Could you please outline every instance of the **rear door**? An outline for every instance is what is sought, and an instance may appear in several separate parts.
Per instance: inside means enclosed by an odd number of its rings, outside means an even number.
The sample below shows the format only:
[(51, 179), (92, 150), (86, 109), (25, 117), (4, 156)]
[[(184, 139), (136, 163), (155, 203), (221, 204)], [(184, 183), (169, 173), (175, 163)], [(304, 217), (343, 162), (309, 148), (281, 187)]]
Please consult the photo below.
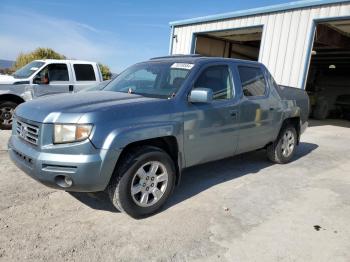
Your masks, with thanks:
[(238, 153), (246, 152), (249, 151), (264, 147), (268, 143), (272, 140), (272, 131), (273, 109), (269, 100), (269, 86), (266, 78), (264, 69), (259, 65), (244, 64), (240, 65), (238, 63), (237, 68), (238, 77), (240, 86), (241, 86), (243, 95), (240, 106), (240, 116), (239, 120), (240, 130), (238, 146)]
[(220, 63), (214, 65), (204, 66), (198, 74), (193, 83), (191, 88), (208, 88), (213, 90), (214, 100), (210, 103), (187, 103), (187, 108), (184, 114), (184, 142), (186, 165), (189, 166), (226, 157), (231, 156), (235, 153), (238, 136), (238, 106), (233, 83), (231, 67), (229, 63)]
[(94, 86), (100, 82), (100, 78), (99, 71), (96, 65), (91, 64), (87, 63), (78, 63), (78, 62), (72, 64), (72, 69), (74, 77), (74, 91), (78, 91), (88, 87)]

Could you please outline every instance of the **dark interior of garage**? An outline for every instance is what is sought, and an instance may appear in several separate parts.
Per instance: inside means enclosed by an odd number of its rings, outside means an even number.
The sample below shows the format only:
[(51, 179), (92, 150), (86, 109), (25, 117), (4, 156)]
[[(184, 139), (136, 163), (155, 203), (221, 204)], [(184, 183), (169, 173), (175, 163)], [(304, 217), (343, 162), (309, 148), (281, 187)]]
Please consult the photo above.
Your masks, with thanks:
[(210, 56), (232, 58), (242, 59), (249, 60), (258, 61), (261, 42), (262, 36), (262, 27), (254, 27), (250, 28), (246, 28), (230, 30), (225, 30), (205, 33), (197, 34), (195, 41), (195, 53), (200, 54), (206, 56)]
[(317, 24), (316, 28), (313, 48), (307, 81), (306, 89), (310, 97), (311, 107), (311, 117), (322, 120), (328, 118), (344, 118), (350, 120), (350, 20), (341, 20)]

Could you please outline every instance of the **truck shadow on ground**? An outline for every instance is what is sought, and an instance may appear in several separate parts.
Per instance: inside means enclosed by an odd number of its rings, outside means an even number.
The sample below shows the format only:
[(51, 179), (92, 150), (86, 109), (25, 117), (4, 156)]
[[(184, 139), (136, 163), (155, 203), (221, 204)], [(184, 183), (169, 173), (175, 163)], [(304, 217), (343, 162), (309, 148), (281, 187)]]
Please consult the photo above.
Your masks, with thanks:
[[(163, 209), (164, 210), (173, 206), (206, 190), (211, 187), (243, 176), (257, 173), (263, 169), (273, 165), (275, 165), (267, 160), (265, 150), (259, 150), (225, 159), (189, 168), (183, 171), (180, 186), (176, 188), (173, 195)], [(103, 192), (95, 193), (91, 194), (71, 192), (70, 194), (79, 201), (92, 208), (98, 210), (103, 210), (111, 212), (118, 212), (110, 202), (107, 194)], [(302, 142), (298, 147), (293, 162), (307, 155), (319, 147), (318, 145), (310, 143)]]
[(328, 119), (322, 120), (310, 119), (309, 122), (309, 126), (310, 128), (320, 126), (334, 126), (341, 127), (350, 128), (350, 122), (349, 120), (341, 119)]
[[(181, 185), (175, 189), (173, 196), (164, 208), (166, 209), (198, 194), (199, 193), (204, 191), (213, 186), (244, 176), (258, 173), (260, 171), (275, 164), (267, 160), (266, 151), (264, 150), (260, 150), (247, 153), (229, 158), (189, 168), (183, 172), (181, 179)], [(298, 147), (292, 162), (294, 162), (307, 155), (319, 147), (317, 144), (302, 142)]]
[(112, 204), (109, 199), (108, 193), (104, 192), (89, 193), (73, 192), (68, 192), (69, 194), (82, 203), (93, 209), (97, 210), (101, 210), (105, 211), (114, 212), (118, 213), (119, 212)]

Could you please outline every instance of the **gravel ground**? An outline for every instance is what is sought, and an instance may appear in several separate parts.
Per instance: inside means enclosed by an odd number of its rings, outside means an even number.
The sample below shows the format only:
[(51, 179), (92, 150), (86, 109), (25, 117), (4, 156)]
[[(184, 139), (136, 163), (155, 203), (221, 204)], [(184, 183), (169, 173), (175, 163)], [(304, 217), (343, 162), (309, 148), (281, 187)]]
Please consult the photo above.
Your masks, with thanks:
[(350, 122), (334, 121), (314, 122), (303, 136), (294, 161), (287, 165), (273, 165), (268, 162), (263, 151), (259, 151), (189, 169), (184, 174), (181, 186), (176, 189), (172, 198), (162, 212), (147, 219), (135, 220), (114, 210), (106, 199), (104, 194), (87, 195), (83, 194), (72, 194), (48, 188), (36, 182), (17, 169), (10, 161), (5, 150), (9, 132), (0, 130), (0, 261), (187, 261), (191, 260), (212, 261), (350, 261), (350, 162), (349, 158), (350, 154)]

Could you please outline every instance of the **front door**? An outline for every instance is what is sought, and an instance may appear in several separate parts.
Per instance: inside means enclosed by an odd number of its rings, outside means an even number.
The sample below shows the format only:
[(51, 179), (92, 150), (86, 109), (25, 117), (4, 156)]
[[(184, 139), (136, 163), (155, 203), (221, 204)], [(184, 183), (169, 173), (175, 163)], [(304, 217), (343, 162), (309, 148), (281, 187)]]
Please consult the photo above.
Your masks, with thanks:
[(193, 88), (208, 88), (213, 90), (214, 97), (212, 103), (203, 104), (197, 103), (188, 103), (188, 107), (184, 114), (184, 142), (186, 166), (190, 166), (230, 156), (234, 154), (236, 148), (238, 135), (238, 109), (239, 105), (235, 103), (234, 89), (233, 86), (232, 75), (229, 64), (218, 64), (220, 65), (211, 66), (203, 68), (198, 77), (194, 83)]
[(46, 95), (51, 95), (59, 93), (66, 93), (70, 92), (70, 87), (69, 75), (68, 71), (67, 64), (63, 63), (58, 63), (54, 64), (50, 64), (44, 68), (35, 76), (34, 81), (38, 84), (34, 84), (33, 88), (35, 97), (38, 97)]

